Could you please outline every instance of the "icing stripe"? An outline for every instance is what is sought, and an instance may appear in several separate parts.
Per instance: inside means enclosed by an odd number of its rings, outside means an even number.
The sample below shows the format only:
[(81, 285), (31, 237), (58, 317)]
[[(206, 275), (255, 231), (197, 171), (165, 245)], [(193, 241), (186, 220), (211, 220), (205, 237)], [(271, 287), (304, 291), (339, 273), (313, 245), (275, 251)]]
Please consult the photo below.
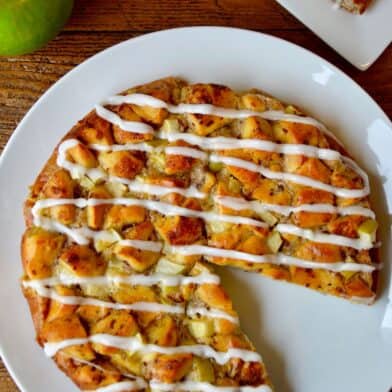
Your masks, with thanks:
[[(374, 267), (365, 264), (349, 263), (330, 263), (314, 262), (303, 260), (282, 254), (274, 255), (264, 255), (260, 256), (232, 250), (214, 248), (200, 245), (190, 245), (179, 247), (170, 246), (165, 249), (172, 249), (172, 253), (178, 252), (182, 253), (197, 252), (195, 254), (211, 256), (211, 252), (215, 254), (215, 257), (223, 257), (241, 259), (251, 262), (260, 263), (268, 263), (292, 265), (302, 266), (305, 268), (315, 268), (326, 269), (337, 272), (347, 270), (360, 270), (369, 272), (369, 268), (374, 271)], [(56, 230), (68, 235), (80, 244), (88, 244), (87, 237), (98, 238), (103, 233), (94, 231), (87, 228), (71, 229), (64, 225), (46, 218), (42, 218), (38, 214), (39, 209), (48, 205), (51, 199), (39, 200), (33, 208), (34, 224), (50, 230)], [(277, 225), (278, 230), (294, 232), (298, 235), (320, 242), (320, 241), (332, 243), (339, 241), (346, 246), (354, 245), (358, 249), (367, 249), (371, 244), (359, 242), (352, 243), (353, 239), (301, 229), (293, 225)], [(110, 199), (53, 199), (54, 203), (65, 204), (74, 204), (80, 206), (88, 204), (95, 205), (99, 202), (110, 202)], [(149, 241), (148, 242), (155, 250), (158, 245), (155, 241)], [(131, 203), (132, 199), (124, 199), (125, 202)], [(143, 248), (146, 249), (147, 241), (143, 242)], [(120, 205), (123, 199), (117, 199)], [(41, 200), (41, 204), (36, 206)]]
[(304, 212), (338, 214), (344, 216), (359, 215), (368, 217), (375, 220), (375, 213), (370, 209), (359, 206), (338, 207), (328, 204), (303, 204), (298, 206), (278, 205), (265, 203), (257, 201), (248, 201), (242, 198), (226, 196), (215, 196), (214, 201), (218, 204), (234, 210), (251, 210), (257, 213), (268, 211), (275, 212), (288, 217), (291, 213)]
[[(111, 105), (132, 104), (140, 106), (147, 106), (160, 109), (165, 109), (174, 114), (192, 114), (211, 115), (231, 119), (244, 119), (250, 117), (260, 117), (272, 121), (285, 121), (306, 124), (314, 126), (336, 141), (341, 145), (334, 134), (330, 131), (320, 122), (313, 118), (286, 113), (282, 111), (270, 110), (262, 112), (249, 110), (243, 110), (231, 109), (215, 106), (208, 104), (186, 104), (172, 105), (149, 95), (135, 93), (126, 95), (118, 95), (107, 98), (101, 105)], [(110, 122), (111, 115), (106, 113), (101, 114), (97, 112), (98, 115)]]
[(181, 140), (207, 150), (218, 150), (223, 151), (227, 150), (248, 149), (260, 151), (274, 152), (279, 154), (292, 155), (300, 155), (317, 158), (323, 160), (341, 160), (344, 156), (335, 150), (300, 144), (293, 144), (277, 143), (270, 141), (250, 138), (244, 139), (239, 139), (231, 137), (226, 137), (222, 136), (216, 137), (210, 137), (200, 136), (190, 133), (161, 131), (156, 135), (161, 139), (171, 142), (175, 142)]
[[(46, 199), (38, 200), (32, 209), (32, 213), (34, 218), (34, 224), (48, 229), (53, 225), (53, 229), (65, 233), (79, 243), (82, 244), (88, 243), (87, 238), (93, 238), (97, 239), (101, 236), (105, 237), (104, 232), (98, 232), (85, 228), (73, 229), (52, 220), (39, 215), (40, 209), (61, 205), (73, 204), (79, 208), (83, 208), (87, 206), (95, 206), (103, 204), (110, 204), (130, 206), (141, 206), (160, 213), (166, 216), (175, 216), (179, 215), (204, 219), (206, 221), (219, 221), (237, 224), (251, 225), (261, 227), (269, 227), (266, 223), (250, 218), (232, 215), (217, 214), (217, 213), (193, 210), (162, 202), (127, 198), (103, 199), (80, 199)], [(324, 233), (313, 230), (303, 229), (297, 226), (289, 224), (278, 224), (274, 229), (279, 232), (291, 234), (316, 242), (329, 243), (344, 246), (352, 247), (358, 250), (372, 248), (374, 245), (371, 240), (366, 238), (354, 239), (337, 235)], [(121, 240), (120, 243), (144, 250), (149, 250), (158, 252), (162, 249), (160, 243), (154, 243), (150, 241)]]
[[(311, 178), (309, 177), (296, 174), (284, 172), (276, 172), (265, 167), (243, 159), (212, 154), (209, 156), (205, 153), (199, 151), (199, 150), (186, 147), (165, 147), (165, 152), (169, 154), (181, 155), (206, 160), (208, 159), (212, 162), (218, 162), (237, 167), (262, 174), (266, 178), (291, 181), (298, 184), (324, 190), (332, 193), (338, 196), (347, 198), (361, 197), (366, 196), (369, 192), (369, 188), (367, 175), (361, 172), (363, 180), (365, 185), (363, 189), (349, 189), (336, 187)], [(349, 166), (353, 166), (353, 162), (345, 157), (341, 157)]]
[[(311, 178), (306, 176), (285, 172), (276, 172), (265, 167), (246, 160), (237, 158), (211, 154), (208, 161), (222, 163), (228, 165), (259, 173), (265, 177), (271, 179), (289, 181), (294, 183), (319, 189), (335, 194), (337, 196), (345, 198), (360, 198), (368, 195), (370, 191), (369, 183), (367, 175), (355, 162), (348, 158), (343, 156), (341, 158), (346, 164), (358, 172), (364, 183), (363, 189), (349, 189), (336, 187)], [(80, 165), (69, 162), (66, 158), (66, 150), (73, 147), (79, 143), (76, 139), (68, 139), (60, 145), (57, 163), (60, 166), (65, 168), (70, 171), (73, 176), (80, 176), (87, 175), (93, 179), (110, 178), (99, 168), (88, 169)], [(172, 154), (189, 156), (194, 158), (203, 159), (207, 159), (209, 155), (196, 149), (185, 147), (166, 147), (165, 150)], [(113, 178), (118, 182), (130, 185), (135, 182), (117, 177)]]
[[(266, 223), (250, 218), (232, 215), (227, 215), (190, 209), (178, 206), (164, 202), (132, 198), (95, 199), (95, 198), (86, 199), (81, 198), (77, 199), (42, 199), (37, 201), (32, 209), (32, 213), (34, 218), (34, 222), (37, 227), (48, 222), (38, 214), (41, 209), (60, 205), (74, 205), (80, 208), (84, 208), (88, 206), (109, 205), (140, 206), (167, 216), (182, 216), (202, 219), (206, 221), (218, 221), (236, 224), (242, 224), (260, 227), (269, 227)], [(60, 225), (57, 229), (63, 229)]]
[(276, 172), (265, 167), (242, 159), (232, 157), (222, 156), (214, 154), (210, 154), (210, 162), (216, 162), (225, 164), (229, 166), (232, 166), (258, 173), (269, 179), (288, 181), (305, 186), (307, 186), (329, 192), (337, 196), (345, 198), (360, 198), (369, 195), (369, 184), (364, 177), (365, 185), (363, 189), (353, 189), (339, 188), (308, 177), (292, 173), (284, 172)]
[[(258, 173), (269, 179), (283, 180), (323, 190), (344, 198), (359, 198), (368, 195), (370, 191), (368, 178), (366, 174), (355, 162), (348, 158), (343, 156), (341, 158), (346, 164), (358, 172), (364, 183), (364, 188), (360, 189), (349, 189), (336, 187), (311, 178), (306, 176), (285, 172), (277, 172), (249, 161), (237, 158), (211, 154), (208, 159), (212, 162), (219, 162), (227, 165), (241, 168)], [(133, 185), (134, 181), (129, 180), (118, 177), (113, 177), (106, 175), (102, 169), (96, 168), (89, 169), (77, 164), (67, 161), (66, 154), (67, 149), (74, 147), (80, 142), (75, 139), (68, 139), (60, 145), (57, 161), (58, 165), (70, 171), (73, 177), (78, 177), (86, 175), (95, 180), (100, 179), (114, 180), (129, 185)], [(182, 155), (200, 159), (207, 159), (209, 155), (196, 149), (185, 147), (166, 147), (164, 150), (170, 154)]]
[(154, 129), (150, 125), (140, 122), (123, 120), (120, 116), (109, 110), (100, 105), (96, 105), (95, 108), (97, 115), (111, 123), (121, 128), (122, 130), (142, 134), (150, 134), (154, 132)]
[[(249, 110), (228, 109), (207, 104), (186, 104), (172, 105), (154, 97), (143, 94), (130, 94), (125, 96), (119, 95), (110, 97), (101, 104), (104, 105), (120, 105), (125, 103), (163, 109), (175, 114), (183, 114), (188, 113), (210, 115), (214, 115), (225, 118), (238, 119), (246, 118), (254, 116), (258, 116), (271, 121), (287, 121), (313, 125), (340, 144), (335, 135), (331, 132), (321, 123), (313, 118), (289, 114), (282, 111), (276, 111), (272, 110), (268, 111), (260, 112)], [(134, 122), (124, 122), (119, 116), (100, 105), (97, 105), (96, 110), (98, 115), (110, 122), (120, 126), (123, 126), (124, 130), (130, 130), (135, 131), (137, 127)], [(363, 197), (369, 193), (367, 181), (364, 177), (365, 186), (361, 194), (358, 189), (356, 193), (336, 194), (341, 197)], [(153, 131), (152, 127), (141, 122), (141, 133), (148, 133)], [(286, 177), (288, 181), (297, 182), (304, 176), (292, 175), (290, 177)], [(265, 177), (272, 178), (265, 174), (275, 174), (264, 167)], [(273, 146), (265, 144), (266, 149), (278, 148)], [(330, 187), (328, 191), (334, 193), (331, 189), (336, 190), (340, 188)], [(351, 160), (345, 157), (342, 157), (348, 164)], [(308, 186), (315, 186), (317, 182), (313, 180), (313, 185)], [(298, 153), (298, 145), (296, 147)], [(328, 149), (323, 149), (324, 152)]]
[(188, 381), (179, 382), (174, 384), (168, 384), (152, 381), (150, 383), (150, 387), (157, 390), (162, 391), (176, 392), (179, 391), (189, 391), (212, 392), (272, 392), (272, 389), (268, 385), (250, 386), (216, 386), (209, 383), (204, 382)]
[(133, 391), (147, 388), (149, 386), (148, 385), (144, 380), (140, 379), (141, 380), (127, 381), (123, 381), (116, 383), (110, 384), (106, 386), (98, 388), (93, 391), (97, 392), (120, 392)]
[(232, 358), (239, 358), (246, 362), (262, 362), (261, 356), (257, 353), (249, 350), (234, 348), (230, 348), (225, 352), (216, 351), (211, 346), (198, 344), (172, 347), (166, 347), (153, 344), (145, 344), (137, 337), (123, 337), (105, 334), (95, 334), (85, 338), (68, 339), (57, 342), (49, 342), (44, 344), (44, 350), (47, 356), (53, 357), (58, 351), (67, 347), (75, 345), (81, 345), (90, 342), (118, 348), (129, 351), (138, 351), (144, 353), (157, 353), (170, 355), (184, 353), (190, 353), (202, 357), (214, 359), (218, 364), (222, 365), (226, 363)]
[(145, 312), (158, 312), (180, 314), (184, 314), (184, 307), (177, 305), (169, 305), (151, 302), (137, 302), (130, 304), (115, 303), (88, 297), (72, 296), (65, 296), (57, 294), (55, 290), (46, 288), (34, 283), (34, 281), (25, 281), (21, 284), (25, 287), (33, 288), (39, 296), (52, 299), (60, 303), (67, 305), (76, 306), (84, 305), (115, 309), (116, 310), (125, 310)]
[[(305, 205), (296, 207), (284, 206), (263, 203), (264, 209), (277, 212), (288, 216), (292, 212), (304, 211), (317, 212), (338, 213), (342, 215), (359, 215), (368, 216), (375, 220), (375, 215), (373, 211), (359, 206), (341, 207), (336, 207), (326, 204), (321, 204)], [(184, 188), (172, 187), (168, 187), (145, 183), (135, 180), (129, 180), (112, 176), (107, 176), (109, 181), (113, 181), (122, 183), (128, 186), (130, 191), (151, 194), (160, 196), (172, 193), (178, 193), (187, 197), (204, 198), (207, 196), (205, 193), (198, 191), (196, 187)], [(88, 174), (93, 178), (100, 178), (106, 175), (99, 169), (87, 169), (80, 165), (77, 165), (66, 160), (65, 151), (69, 148), (73, 147), (80, 142), (75, 139), (68, 139), (59, 148), (58, 162), (59, 166), (64, 167), (72, 173), (76, 172), (80, 175)], [(367, 178), (366, 174), (358, 167), (354, 167), (355, 163), (344, 157), (357, 171), (360, 170), (360, 174), (364, 180)], [(180, 152), (177, 150), (171, 150), (178, 147), (169, 147), (171, 151)], [(252, 164), (252, 169), (257, 169), (257, 165)], [(234, 205), (228, 207), (235, 209), (241, 209), (232, 206)], [(257, 202), (249, 202), (255, 206)], [(189, 134), (185, 136), (191, 136), (200, 137)], [(120, 149), (123, 145), (116, 145)], [(229, 139), (227, 138), (214, 138), (217, 139)], [(249, 140), (237, 140), (240, 142)], [(260, 140), (251, 141), (255, 143)], [(106, 148), (111, 146), (100, 146)], [(223, 198), (221, 204), (225, 203)], [(201, 152), (198, 149), (193, 151)], [(229, 197), (225, 199), (229, 202)], [(357, 190), (348, 190), (351, 191), (359, 191)], [(137, 144), (130, 146), (137, 146)]]
[(131, 247), (142, 250), (154, 252), (160, 252), (162, 248), (162, 243), (154, 241), (131, 240), (126, 239), (125, 240), (121, 240), (116, 243), (120, 245), (120, 246)]
[(176, 275), (157, 273), (150, 275), (137, 274), (126, 276), (109, 276), (87, 277), (81, 277), (69, 275), (62, 275), (58, 277), (54, 277), (43, 279), (30, 280), (32, 288), (37, 284), (43, 286), (70, 285), (82, 285), (91, 284), (96, 285), (123, 284), (136, 285), (151, 286), (157, 284), (161, 284), (164, 286), (178, 286), (192, 284), (206, 284), (204, 283), (217, 284), (221, 283), (218, 275), (217, 275), (204, 272), (195, 276)]
[(207, 195), (204, 193), (199, 191), (195, 186), (191, 186), (187, 188), (171, 187), (162, 186), (153, 184), (145, 183), (136, 180), (130, 181), (132, 180), (126, 181), (118, 177), (109, 176), (109, 181), (116, 181), (128, 185), (130, 191), (133, 192), (144, 193), (159, 196), (163, 196), (168, 194), (175, 193), (180, 194), (186, 197), (204, 199)]
[(118, 310), (125, 310), (145, 312), (183, 314), (191, 318), (195, 316), (199, 316), (211, 318), (221, 318), (232, 322), (238, 324), (238, 318), (231, 315), (226, 312), (217, 309), (213, 309), (202, 307), (197, 307), (190, 305), (186, 309), (182, 306), (178, 305), (169, 305), (151, 302), (137, 302), (130, 304), (115, 303), (106, 301), (98, 300), (94, 298), (78, 296), (67, 296), (59, 295), (55, 290), (46, 288), (40, 281), (36, 281), (23, 281), (22, 284), (25, 288), (31, 288), (35, 290), (39, 296), (51, 299), (55, 301), (66, 305), (75, 306), (87, 305)]
[(165, 247), (166, 251), (173, 253), (178, 253), (186, 256), (197, 255), (201, 255), (207, 257), (217, 257), (242, 260), (247, 262), (263, 264), (267, 263), (279, 265), (290, 265), (304, 268), (329, 270), (334, 272), (351, 271), (373, 272), (379, 266), (365, 264), (342, 262), (329, 263), (314, 261), (309, 261), (286, 255), (282, 253), (263, 255), (257, 255), (234, 250), (223, 249), (201, 245), (185, 245), (183, 246), (171, 246)]
[[(188, 381), (184, 381), (176, 383), (163, 383), (156, 381), (151, 381), (149, 384), (150, 388), (159, 391), (177, 392), (182, 391), (212, 392), (272, 392), (272, 389), (268, 385), (250, 386), (217, 386), (206, 382)], [(139, 390), (147, 387), (147, 384), (143, 381), (136, 380), (134, 381), (123, 381), (111, 384), (107, 386), (96, 389), (95, 392), (123, 392), (131, 390)]]
[[(165, 153), (170, 154), (181, 155), (205, 160), (209, 160), (212, 162), (218, 162), (226, 164), (230, 166), (234, 166), (242, 168), (262, 174), (266, 178), (291, 181), (302, 185), (309, 186), (327, 191), (342, 197), (362, 197), (360, 195), (365, 196), (369, 190), (368, 181), (366, 174), (363, 178), (365, 185), (364, 189), (353, 189), (339, 188), (313, 179), (309, 177), (285, 172), (275, 172), (261, 165), (258, 165), (250, 161), (234, 157), (230, 157), (213, 154), (209, 155), (198, 150), (186, 147), (165, 147)], [(351, 167), (353, 162), (348, 162)], [(346, 156), (342, 158), (346, 161)]]
[(139, 151), (150, 152), (154, 150), (154, 148), (150, 145), (146, 143), (142, 142), (140, 143), (116, 144), (110, 145), (96, 144), (92, 144), (88, 145), (89, 148), (98, 151), (102, 152), (123, 151)]
[(170, 147), (165, 147), (165, 153), (171, 155), (180, 155), (202, 160), (207, 160), (208, 158), (208, 154), (202, 151), (198, 150), (194, 148), (185, 147), (169, 146)]
[[(105, 179), (110, 182), (117, 182), (128, 186), (130, 191), (151, 194), (161, 196), (171, 193), (176, 193), (184, 195), (186, 197), (205, 198), (206, 194), (199, 191), (196, 187), (192, 186), (188, 188), (168, 187), (145, 183), (138, 180), (131, 180), (124, 178), (108, 175), (101, 168), (87, 168), (81, 165), (69, 161), (66, 156), (67, 150), (81, 144), (77, 139), (67, 139), (58, 147), (57, 165), (69, 171), (73, 178), (80, 178), (86, 175), (95, 181)], [(124, 145), (114, 145), (110, 146), (104, 145), (91, 145), (88, 147), (101, 151), (113, 151), (132, 150), (149, 151), (147, 143), (139, 143), (138, 144)]]
[(87, 175), (94, 181), (105, 177), (106, 175), (102, 169), (98, 168), (85, 168), (84, 166), (70, 162), (67, 158), (67, 151), (72, 148), (78, 146), (76, 145), (82, 144), (76, 139), (67, 139), (60, 144), (58, 148), (58, 153), (56, 162), (58, 166), (68, 170), (73, 178), (78, 178)]
[[(146, 380), (140, 377), (137, 377), (131, 374), (121, 372), (120, 374), (132, 380), (130, 381), (122, 381), (115, 383), (97, 389), (94, 391), (103, 392), (121, 392), (125, 389), (136, 388), (138, 383), (141, 388), (145, 388), (149, 385), (152, 389), (163, 391), (194, 391), (217, 392), (273, 392), (268, 385), (250, 386), (245, 385), (232, 387), (217, 386), (207, 382), (186, 381), (174, 383), (163, 383), (156, 380), (152, 380), (147, 384)], [(78, 359), (70, 356), (64, 353), (62, 353), (73, 360), (74, 362), (84, 364), (98, 369), (103, 372), (119, 374), (119, 372), (113, 372), (98, 365), (92, 362)]]
[(238, 317), (235, 317), (230, 315), (226, 312), (216, 309), (207, 309), (204, 307), (188, 307), (187, 310), (187, 315), (191, 317), (194, 316), (203, 316), (213, 318), (222, 318), (227, 320), (235, 324), (239, 323)]
[(303, 229), (297, 226), (290, 224), (278, 224), (275, 228), (277, 232), (283, 233), (290, 234), (304, 238), (314, 242), (323, 243), (328, 243), (335, 244), (340, 246), (351, 247), (357, 250), (366, 249), (370, 249), (374, 246), (370, 237), (371, 236), (357, 239), (354, 239), (338, 235), (330, 234), (325, 233), (313, 230)]

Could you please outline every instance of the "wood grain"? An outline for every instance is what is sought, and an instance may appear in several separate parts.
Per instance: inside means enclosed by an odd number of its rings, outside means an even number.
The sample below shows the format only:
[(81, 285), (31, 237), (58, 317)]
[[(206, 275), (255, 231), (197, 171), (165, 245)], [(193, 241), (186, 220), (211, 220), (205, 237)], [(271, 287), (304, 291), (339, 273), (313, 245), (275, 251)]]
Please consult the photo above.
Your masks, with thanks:
[[(339, 67), (356, 81), (371, 95), (390, 117), (392, 117), (392, 47), (388, 48), (375, 64), (366, 73), (356, 70), (285, 10), (272, 0), (123, 0), (119, 1), (97, 0), (76, 0), (73, 15), (62, 33), (44, 48), (32, 54), (15, 58), (0, 58), (0, 152), (19, 122), (34, 102), (55, 82), (63, 75), (90, 56), (119, 42), (144, 33), (169, 28), (196, 25), (214, 25), (246, 28), (274, 35), (302, 46), (320, 55)], [(15, 392), (17, 389), (0, 360), (0, 392)]]

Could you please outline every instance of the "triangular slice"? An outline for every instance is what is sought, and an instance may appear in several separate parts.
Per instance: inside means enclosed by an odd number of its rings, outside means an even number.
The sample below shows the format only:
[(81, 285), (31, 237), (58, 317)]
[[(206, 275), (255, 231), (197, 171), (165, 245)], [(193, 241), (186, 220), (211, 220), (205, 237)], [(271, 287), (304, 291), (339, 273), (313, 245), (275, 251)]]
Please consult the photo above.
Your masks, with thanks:
[(238, 94), (226, 87), (208, 84), (189, 85), (179, 79), (167, 78), (131, 90), (102, 102), (66, 135), (35, 182), (25, 206), (26, 230), (22, 243), (22, 256), (25, 272), (22, 286), (31, 308), (39, 342), (56, 362), (82, 389), (106, 391), (156, 390), (201, 391), (270, 391), (269, 381), (262, 361), (240, 328), (230, 301), (206, 262), (235, 266), (346, 298), (370, 303), (374, 300), (377, 259), (373, 251), (377, 224), (368, 202), (369, 187), (366, 175), (348, 156), (333, 135), (320, 123), (302, 115), (299, 111), (257, 91)]
[[(106, 260), (88, 246), (72, 245), (67, 247), (63, 235), (34, 228), (26, 232), (23, 242), (23, 252), (27, 274), (23, 282), (24, 293), (29, 302), (35, 323), (38, 341), (44, 348), (46, 354), (54, 359), (57, 364), (82, 390), (113, 391), (136, 391), (140, 390), (169, 391), (271, 391), (267, 374), (261, 358), (239, 326), (238, 318), (229, 298), (219, 283), (219, 278), (204, 264), (188, 258), (175, 262), (162, 257), (149, 274), (139, 274), (119, 259)], [(129, 248), (129, 256), (142, 261), (143, 257), (158, 259), (158, 255)], [(105, 247), (110, 243), (101, 243), (98, 248)], [(39, 260), (45, 260), (44, 264), (35, 264)]]

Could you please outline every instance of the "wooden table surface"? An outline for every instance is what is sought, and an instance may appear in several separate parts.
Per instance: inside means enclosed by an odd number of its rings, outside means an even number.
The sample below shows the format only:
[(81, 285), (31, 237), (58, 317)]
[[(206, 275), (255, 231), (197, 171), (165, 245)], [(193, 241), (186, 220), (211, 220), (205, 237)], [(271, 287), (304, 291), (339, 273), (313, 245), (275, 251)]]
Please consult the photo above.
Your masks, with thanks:
[[(19, 122), (31, 106), (50, 86), (71, 69), (87, 58), (104, 49), (117, 43), (135, 36), (153, 31), (175, 27), (198, 25), (215, 25), (245, 28), (267, 33), (287, 40), (300, 45), (322, 56), (343, 70), (361, 85), (377, 102), (391, 119), (392, 115), (392, 47), (391, 45), (368, 71), (362, 72), (354, 68), (273, 0), (123, 0), (119, 1), (97, 0), (76, 0), (73, 14), (63, 32), (45, 48), (30, 55), (11, 58), (0, 58), (0, 152)], [(13, 392), (18, 390), (0, 360), (0, 392)]]

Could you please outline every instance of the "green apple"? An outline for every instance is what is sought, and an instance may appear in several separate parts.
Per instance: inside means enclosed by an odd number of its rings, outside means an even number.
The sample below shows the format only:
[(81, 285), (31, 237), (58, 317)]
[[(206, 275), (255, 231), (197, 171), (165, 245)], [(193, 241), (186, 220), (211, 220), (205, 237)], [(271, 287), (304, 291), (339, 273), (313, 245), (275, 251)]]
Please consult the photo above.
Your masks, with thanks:
[(73, 5), (73, 0), (0, 0), (0, 55), (13, 56), (31, 52), (43, 46), (50, 40), (55, 37), (70, 16)]

